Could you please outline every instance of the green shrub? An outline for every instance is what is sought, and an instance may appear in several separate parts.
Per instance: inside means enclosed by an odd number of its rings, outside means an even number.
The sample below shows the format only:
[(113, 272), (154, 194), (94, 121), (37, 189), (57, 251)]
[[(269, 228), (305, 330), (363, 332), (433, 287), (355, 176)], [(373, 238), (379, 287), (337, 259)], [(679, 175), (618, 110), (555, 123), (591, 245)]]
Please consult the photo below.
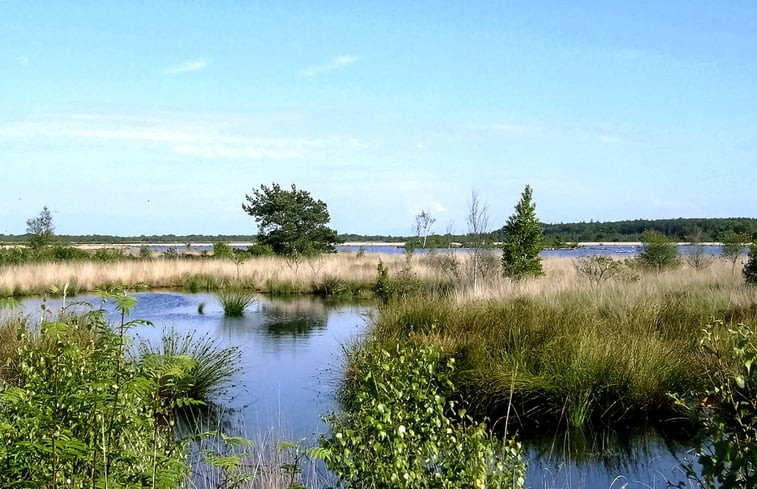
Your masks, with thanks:
[(658, 271), (680, 266), (681, 260), (675, 244), (668, 239), (665, 235), (657, 231), (651, 230), (647, 230), (642, 233), (641, 240), (643, 248), (637, 259), (644, 267)]
[(747, 284), (757, 285), (757, 244), (753, 243), (750, 248), (749, 258), (743, 269), (742, 273)]
[(252, 256), (256, 257), (275, 256), (274, 250), (272, 246), (267, 244), (261, 244), (257, 243), (249, 247), (247, 251)]
[(346, 414), (329, 416), (327, 420), (331, 425), (330, 436), (321, 440), (327, 466), (336, 476), (344, 488), (514, 488), (523, 487), (525, 470), (520, 445), (510, 438), (504, 443), (491, 439), (484, 424), (472, 421), (457, 403), (445, 397), (445, 392), (455, 391), (449, 378), (454, 366), (453, 358), (444, 362), (432, 349), (398, 345), (392, 352), (370, 347), (353, 351), (350, 358), (355, 374), (348, 385), (348, 400)]
[[(12, 383), (0, 383), (0, 464), (3, 481), (18, 481), (13, 487), (146, 487), (174, 489), (185, 481), (189, 473), (186, 442), (174, 437), (172, 412), (175, 407), (194, 403), (192, 399), (180, 397), (166, 397), (162, 394), (191, 367), (191, 359), (178, 358), (141, 368), (127, 353), (128, 329), (137, 322), (122, 322), (115, 331), (104, 321), (104, 311), (94, 311), (81, 316), (61, 315), (57, 321), (43, 321), (38, 333), (32, 328), (22, 328), (19, 340), (16, 377)], [(125, 317), (135, 302), (131, 297), (117, 296), (116, 307)]]
[(233, 254), (233, 250), (227, 242), (214, 242), (213, 245), (213, 257), (221, 259), (228, 259), (232, 258)]
[[(710, 381), (711, 385), (702, 402), (696, 409), (697, 419), (703, 428), (696, 439), (698, 460), (701, 467), (701, 478), (690, 464), (688, 474), (698, 480), (701, 486), (706, 488), (747, 489), (757, 487), (757, 364), (757, 343), (754, 332), (743, 324), (725, 329), (722, 321), (705, 327), (702, 347), (714, 364)], [(735, 361), (728, 361), (721, 349), (724, 340), (732, 351)], [(725, 330), (728, 335), (722, 339), (719, 334)]]

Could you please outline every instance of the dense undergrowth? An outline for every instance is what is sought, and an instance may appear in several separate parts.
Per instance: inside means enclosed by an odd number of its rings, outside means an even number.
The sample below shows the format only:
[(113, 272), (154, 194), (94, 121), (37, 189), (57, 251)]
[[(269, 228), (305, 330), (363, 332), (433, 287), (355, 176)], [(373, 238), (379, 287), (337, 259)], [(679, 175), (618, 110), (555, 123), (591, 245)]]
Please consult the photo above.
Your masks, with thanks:
[(92, 309), (86, 312), (44, 311), (41, 323), (32, 325), (27, 317), (11, 317), (0, 324), (0, 336), (3, 340), (0, 360), (3, 366), (0, 376), (0, 487), (62, 487), (71, 488), (128, 487), (177, 488), (189, 479), (190, 469), (187, 458), (190, 441), (201, 434), (194, 432), (181, 436), (174, 430), (179, 418), (194, 407), (206, 407), (235, 371), (235, 349), (219, 349), (210, 341), (168, 334), (160, 346), (142, 346), (139, 356), (132, 354), (130, 328), (146, 322), (125, 320), (136, 300), (122, 294), (111, 297), (123, 320), (115, 327), (107, 323), (104, 309)]

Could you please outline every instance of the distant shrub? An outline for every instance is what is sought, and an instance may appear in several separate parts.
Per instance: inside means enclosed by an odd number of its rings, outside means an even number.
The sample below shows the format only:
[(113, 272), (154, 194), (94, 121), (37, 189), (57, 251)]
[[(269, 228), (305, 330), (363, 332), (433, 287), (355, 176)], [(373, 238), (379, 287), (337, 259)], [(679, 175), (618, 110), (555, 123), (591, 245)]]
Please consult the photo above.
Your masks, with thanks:
[(247, 248), (248, 252), (253, 256), (259, 257), (266, 256), (274, 256), (275, 254), (274, 250), (272, 246), (267, 244), (255, 244)]
[(403, 299), (421, 292), (423, 284), (408, 268), (404, 268), (397, 274), (396, 278), (390, 278), (388, 268), (386, 268), (380, 259), (377, 268), (378, 276), (373, 288), (374, 293), (385, 302), (395, 299)]
[(743, 269), (742, 273), (747, 284), (757, 285), (757, 243), (753, 243), (750, 247), (749, 258)]
[(167, 259), (178, 259), (179, 257), (180, 256), (176, 247), (170, 247), (165, 251), (163, 253), (163, 257)]
[(576, 271), (578, 275), (586, 279), (592, 284), (597, 285), (604, 281), (612, 279), (620, 276), (623, 268), (623, 263), (608, 256), (584, 256), (576, 259), (574, 265)]
[(149, 247), (145, 245), (141, 245), (139, 249), (139, 257), (142, 259), (149, 259), (152, 257), (152, 253)]
[(213, 257), (223, 259), (228, 259), (232, 258), (233, 254), (233, 250), (227, 242), (215, 242), (213, 245)]
[(122, 249), (108, 248), (102, 248), (96, 250), (92, 256), (95, 261), (108, 262), (113, 262), (125, 259), (125, 255)]
[(646, 268), (660, 271), (665, 269), (676, 268), (681, 264), (680, 256), (674, 243), (663, 234), (657, 231), (651, 230), (647, 230), (642, 233), (641, 240), (643, 249), (638, 257), (639, 263)]

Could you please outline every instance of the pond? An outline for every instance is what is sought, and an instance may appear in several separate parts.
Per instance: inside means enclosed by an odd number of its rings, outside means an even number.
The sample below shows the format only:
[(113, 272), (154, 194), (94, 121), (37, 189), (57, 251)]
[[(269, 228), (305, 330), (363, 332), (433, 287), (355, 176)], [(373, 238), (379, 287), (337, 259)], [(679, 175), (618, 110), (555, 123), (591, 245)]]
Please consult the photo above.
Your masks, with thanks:
[[(133, 333), (141, 339), (156, 342), (164, 329), (173, 328), (183, 333), (192, 331), (214, 337), (223, 345), (237, 345), (242, 351), (241, 367), (226, 400), (235, 418), (235, 424), (249, 436), (259, 433), (272, 433), (290, 440), (305, 438), (314, 440), (327, 429), (320, 416), (338, 409), (335, 393), (340, 381), (344, 364), (343, 348), (358, 339), (366, 329), (374, 310), (371, 306), (351, 305), (330, 305), (316, 298), (300, 296), (285, 300), (258, 296), (243, 318), (225, 318), (215, 295), (171, 292), (134, 293), (138, 301), (130, 318), (150, 320), (155, 326), (139, 326)], [(604, 435), (588, 441), (580, 435), (556, 434), (544, 440), (527, 442), (529, 467), (526, 482), (530, 488), (665, 488), (667, 480), (679, 480), (682, 476), (680, 461), (687, 447), (654, 433), (645, 432), (632, 436)], [(39, 317), (41, 300), (29, 299), (24, 304), (27, 314)], [(53, 311), (60, 307), (61, 299), (47, 300), (45, 305)], [(74, 300), (99, 304), (97, 297), (78, 297)], [(112, 308), (107, 306), (113, 323), (118, 319)], [(202, 314), (197, 311), (203, 303)]]

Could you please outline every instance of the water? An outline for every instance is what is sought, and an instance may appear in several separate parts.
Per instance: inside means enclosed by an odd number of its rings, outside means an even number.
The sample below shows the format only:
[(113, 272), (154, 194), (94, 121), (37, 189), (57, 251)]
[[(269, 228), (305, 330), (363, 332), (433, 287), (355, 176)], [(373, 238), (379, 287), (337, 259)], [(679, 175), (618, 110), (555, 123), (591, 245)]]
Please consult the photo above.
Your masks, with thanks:
[[(139, 300), (130, 317), (152, 321), (154, 326), (139, 326), (132, 332), (142, 340), (157, 342), (164, 328), (174, 328), (181, 332), (195, 331), (200, 334), (210, 334), (224, 345), (236, 345), (242, 350), (241, 370), (233, 380), (227, 401), (236, 425), (250, 436), (256, 433), (269, 433), (291, 440), (306, 438), (313, 441), (327, 429), (320, 417), (339, 408), (334, 394), (343, 373), (343, 346), (356, 340), (366, 329), (373, 307), (348, 305), (331, 306), (313, 297), (299, 297), (289, 300), (259, 297), (242, 318), (225, 318), (220, 305), (213, 294), (189, 294), (173, 292), (149, 292), (133, 294)], [(533, 488), (584, 488), (589, 489), (628, 488), (665, 488), (668, 480), (679, 480), (682, 476), (680, 461), (687, 447), (654, 433), (644, 432), (630, 436), (608, 434), (589, 440), (576, 435), (558, 434), (541, 441), (526, 441), (528, 462), (527, 486)], [(25, 301), (26, 313), (39, 317), (41, 299)], [(53, 311), (61, 306), (61, 300), (47, 300), (47, 307)], [(107, 304), (110, 320), (118, 322), (118, 314)], [(78, 297), (75, 299), (99, 304), (96, 297)], [(203, 315), (197, 312), (201, 302), (204, 306)]]
[[(632, 258), (638, 255), (642, 250), (641, 246), (630, 244), (600, 244), (582, 246), (574, 248), (546, 249), (539, 254), (543, 257), (560, 257), (573, 258), (585, 256), (608, 256)], [(400, 254), (405, 253), (404, 247), (381, 245), (373, 246), (341, 245), (336, 247), (338, 252), (355, 253), (362, 248), (365, 253)], [(706, 255), (719, 257), (722, 253), (722, 245), (703, 245), (703, 251)], [(691, 254), (694, 249), (694, 245), (677, 245), (678, 252), (683, 256)], [(425, 254), (431, 251), (427, 249), (415, 249), (414, 254)], [(454, 253), (471, 251), (464, 248), (453, 248)], [(447, 253), (446, 247), (434, 250), (438, 253)]]

